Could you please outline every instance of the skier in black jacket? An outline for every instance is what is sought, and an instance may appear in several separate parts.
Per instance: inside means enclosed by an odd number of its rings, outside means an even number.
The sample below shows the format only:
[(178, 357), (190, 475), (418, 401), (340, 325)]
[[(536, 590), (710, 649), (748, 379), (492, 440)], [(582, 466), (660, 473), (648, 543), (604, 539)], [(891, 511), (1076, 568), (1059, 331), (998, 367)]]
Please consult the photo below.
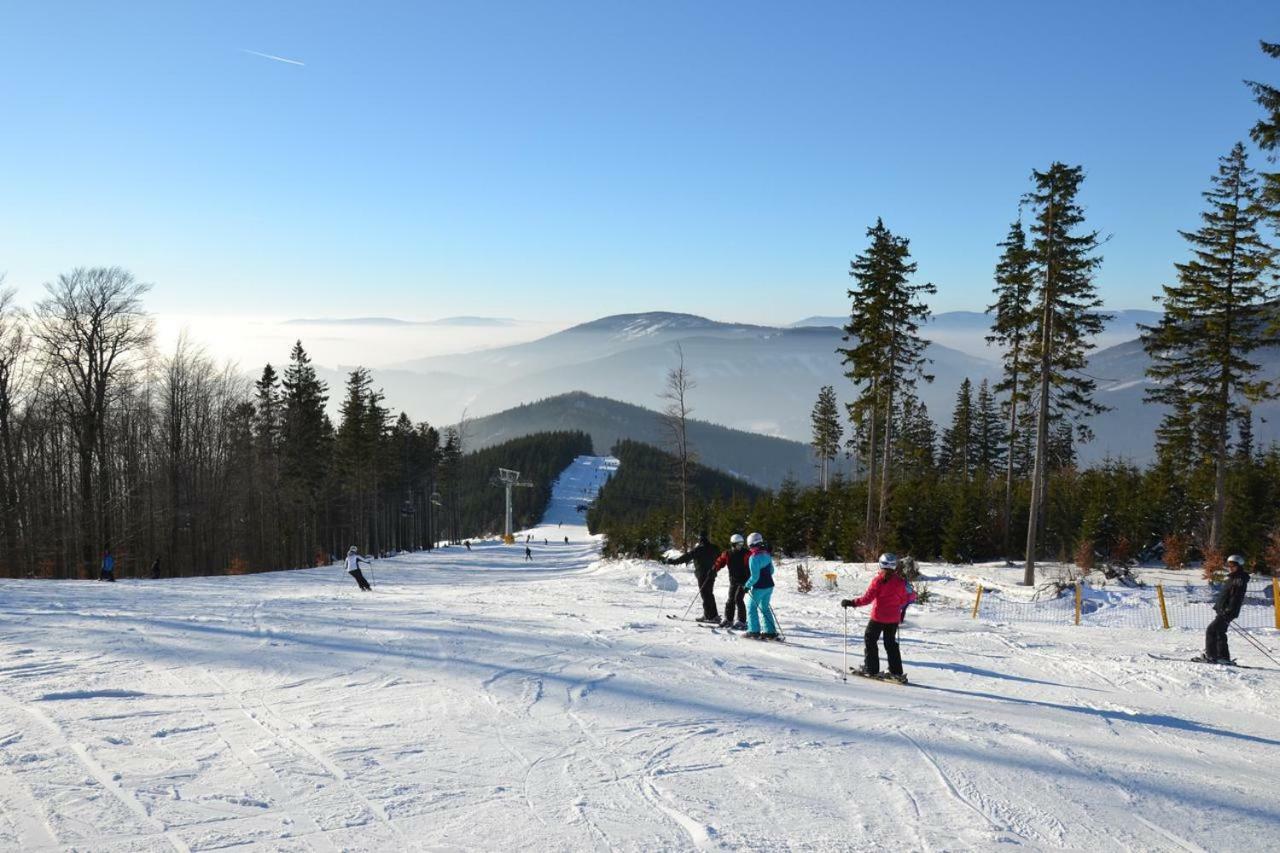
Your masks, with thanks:
[(703, 622), (720, 623), (717, 605), (714, 595), (715, 562), (720, 550), (710, 542), (708, 534), (705, 530), (700, 533), (695, 547), (681, 556), (667, 561), (668, 564), (685, 564), (692, 561), (695, 568), (695, 578), (698, 584), (705, 614), (696, 621)]
[(1214, 603), (1214, 609), (1217, 615), (1206, 630), (1206, 648), (1204, 654), (1195, 660), (1230, 665), (1235, 663), (1230, 656), (1228, 641), (1228, 629), (1231, 622), (1238, 617), (1246, 595), (1249, 575), (1245, 570), (1245, 558), (1239, 555), (1232, 555), (1226, 560), (1230, 570)]
[(745, 546), (745, 538), (740, 534), (734, 533), (730, 540), (730, 549), (724, 552), (717, 558), (714, 567), (717, 572), (727, 566), (729, 573), (729, 590), (725, 605), (724, 620), (719, 624), (723, 628), (733, 628), (737, 630), (744, 630), (746, 626), (745, 590), (744, 585), (750, 576), (749, 561), (749, 553)]

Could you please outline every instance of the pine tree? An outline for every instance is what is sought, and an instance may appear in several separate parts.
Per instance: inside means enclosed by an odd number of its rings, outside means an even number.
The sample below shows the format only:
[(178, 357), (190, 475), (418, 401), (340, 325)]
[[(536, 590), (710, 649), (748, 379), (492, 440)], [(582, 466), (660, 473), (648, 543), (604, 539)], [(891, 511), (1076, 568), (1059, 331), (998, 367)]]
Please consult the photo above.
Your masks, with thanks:
[[(856, 284), (846, 292), (852, 303), (850, 322), (844, 328), (844, 340), (852, 346), (838, 349), (848, 370), (845, 375), (858, 387), (857, 397), (847, 407), (856, 428), (866, 435), (867, 483), (866, 529), (869, 539), (877, 540), (884, 523), (891, 477), (890, 472), (894, 440), (892, 416), (896, 403), (896, 395), (914, 388), (918, 380), (931, 381), (932, 377), (925, 373), (925, 342), (918, 333), (920, 323), (928, 318), (928, 309), (921, 296), (937, 292), (933, 285), (909, 282), (917, 267), (910, 259), (909, 240), (892, 234), (879, 219), (867, 232), (871, 246), (851, 262), (849, 274)], [(874, 513), (877, 463), (880, 467), (879, 516)]]
[(1025, 428), (1030, 379), (1034, 370), (1031, 354), (1030, 338), (1035, 327), (1035, 314), (1031, 302), (1035, 288), (1032, 267), (1034, 258), (1020, 219), (1012, 224), (1004, 241), (998, 244), (1003, 250), (995, 270), (996, 302), (986, 310), (993, 315), (992, 332), (986, 340), (1002, 347), (1002, 376), (994, 391), (1005, 395), (1007, 426), (1005, 433), (1006, 461), (1003, 515), (1006, 554), (1011, 551), (1012, 511), (1015, 476), (1028, 468), (1030, 430)]
[(255, 462), (259, 474), (254, 478), (255, 488), (258, 552), (270, 567), (282, 566), (285, 556), (280, 550), (282, 508), (280, 499), (282, 431), (283, 427), (283, 412), (279, 377), (269, 362), (256, 383), (252, 417), (252, 432)]
[[(1261, 150), (1269, 152), (1269, 161), (1275, 163), (1280, 152), (1280, 88), (1255, 81), (1247, 81), (1264, 113), (1251, 130), (1251, 137)], [(1259, 198), (1264, 210), (1278, 233), (1280, 233), (1280, 170), (1262, 174), (1262, 188)], [(1274, 59), (1280, 59), (1280, 43), (1270, 43), (1263, 41), (1259, 43), (1263, 52)]]
[(836, 395), (833, 387), (828, 385), (821, 389), (811, 414), (813, 433), (812, 445), (820, 466), (822, 490), (827, 491), (829, 487), (830, 464), (838, 455), (843, 434), (843, 428), (840, 419)]
[(1147, 373), (1156, 383), (1146, 394), (1148, 400), (1171, 406), (1172, 427), (1186, 421), (1209, 431), (1204, 445), (1214, 470), (1213, 498), (1206, 548), (1215, 552), (1220, 546), (1225, 505), (1229, 442), (1234, 410), (1240, 397), (1253, 402), (1277, 396), (1277, 390), (1269, 381), (1258, 379), (1259, 365), (1248, 358), (1255, 350), (1280, 343), (1268, 329), (1267, 304), (1276, 294), (1275, 285), (1265, 277), (1277, 254), (1258, 234), (1260, 212), (1258, 183), (1248, 165), (1244, 146), (1238, 142), (1229, 154), (1221, 158), (1210, 189), (1202, 194), (1208, 203), (1199, 230), (1179, 232), (1192, 248), (1192, 259), (1176, 265), (1178, 282), (1163, 287), (1163, 315), (1159, 325), (1144, 329), (1142, 343), (1152, 361)]
[(1034, 362), (1036, 433), (1024, 574), (1025, 585), (1034, 585), (1038, 520), (1043, 516), (1049, 462), (1050, 422), (1078, 418), (1106, 410), (1092, 399), (1096, 382), (1082, 373), (1093, 336), (1101, 331), (1107, 316), (1097, 310), (1102, 305), (1092, 280), (1102, 261), (1095, 253), (1100, 242), (1097, 231), (1075, 232), (1084, 224), (1084, 213), (1076, 199), (1084, 176), (1083, 169), (1056, 162), (1046, 171), (1033, 171), (1033, 190), (1023, 198), (1034, 214), (1031, 236), (1032, 273), (1035, 284), (1032, 301), (1037, 315), (1028, 353)]
[(375, 552), (381, 549), (375, 518), (375, 505), (381, 465), (380, 446), (386, 430), (387, 412), (381, 405), (382, 393), (373, 391), (371, 374), (366, 368), (358, 367), (349, 374), (334, 446), (334, 462), (341, 481), (353, 542)]
[(977, 471), (984, 479), (990, 478), (999, 467), (1004, 459), (1006, 451), (1000, 416), (995, 399), (988, 381), (984, 379), (979, 386), (974, 409), (974, 431), (975, 463)]
[(962, 382), (956, 397), (951, 426), (944, 431), (939, 458), (939, 467), (946, 473), (963, 480), (969, 479), (974, 470), (975, 456), (975, 423), (971, 380), (965, 378)]

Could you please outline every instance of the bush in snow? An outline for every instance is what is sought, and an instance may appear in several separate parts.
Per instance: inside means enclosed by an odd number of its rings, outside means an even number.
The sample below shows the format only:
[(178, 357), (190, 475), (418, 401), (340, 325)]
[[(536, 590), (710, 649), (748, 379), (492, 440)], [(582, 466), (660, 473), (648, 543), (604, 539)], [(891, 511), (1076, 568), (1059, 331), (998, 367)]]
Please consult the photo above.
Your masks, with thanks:
[(1182, 534), (1167, 534), (1162, 541), (1163, 548), (1162, 559), (1165, 566), (1172, 569), (1180, 569), (1185, 567), (1190, 544), (1188, 537)]
[(1074, 562), (1077, 568), (1084, 574), (1092, 571), (1095, 566), (1096, 557), (1093, 542), (1087, 538), (1079, 542), (1075, 550), (1074, 558)]
[(1225, 573), (1225, 558), (1221, 551), (1205, 549), (1202, 570), (1202, 576), (1208, 583), (1221, 583)]
[(797, 579), (797, 590), (801, 593), (808, 593), (812, 591), (813, 587), (812, 579), (804, 565), (796, 565)]
[(1275, 529), (1269, 533), (1263, 555), (1263, 562), (1267, 570), (1273, 575), (1280, 574), (1280, 529)]

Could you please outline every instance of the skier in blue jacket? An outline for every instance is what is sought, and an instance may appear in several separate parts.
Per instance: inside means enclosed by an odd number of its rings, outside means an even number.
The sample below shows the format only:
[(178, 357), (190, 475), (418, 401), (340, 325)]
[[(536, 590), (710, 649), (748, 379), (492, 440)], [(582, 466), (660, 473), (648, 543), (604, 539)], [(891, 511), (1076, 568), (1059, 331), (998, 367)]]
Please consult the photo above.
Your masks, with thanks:
[[(774, 565), (770, 554), (765, 545), (763, 537), (759, 532), (752, 532), (747, 540), (749, 555), (748, 563), (750, 575), (744, 587), (749, 594), (749, 603), (747, 624), (748, 630), (744, 635), (749, 638), (769, 640), (777, 639), (778, 635), (771, 607), (771, 598), (774, 588)], [(761, 631), (761, 617), (763, 613), (765, 631)]]

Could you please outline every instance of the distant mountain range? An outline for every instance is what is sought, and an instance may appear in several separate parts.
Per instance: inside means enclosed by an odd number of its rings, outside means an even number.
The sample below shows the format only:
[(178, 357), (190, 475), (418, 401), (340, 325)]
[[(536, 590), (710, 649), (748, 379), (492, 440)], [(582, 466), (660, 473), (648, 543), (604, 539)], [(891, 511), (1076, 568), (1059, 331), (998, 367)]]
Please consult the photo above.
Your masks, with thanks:
[(283, 321), (283, 325), (338, 326), (350, 327), (354, 326), (365, 327), (443, 326), (462, 327), (505, 327), (515, 325), (516, 321), (511, 319), (468, 316), (460, 316), (431, 320), (417, 321), (386, 317), (320, 318), (297, 318)]
[[(573, 392), (537, 401), (495, 414), (470, 420), (466, 424), (468, 449), (481, 449), (533, 433), (580, 429), (590, 434), (596, 453), (607, 453), (620, 439), (631, 439), (662, 448), (666, 438), (660, 413), (645, 408), (580, 392)], [(788, 475), (803, 483), (814, 482), (816, 475), (809, 446), (801, 443), (728, 428), (695, 419), (689, 423), (690, 440), (703, 464), (734, 475), (756, 485), (776, 488)]]
[[(998, 352), (987, 345), (985, 338), (990, 333), (991, 317), (985, 313), (969, 311), (954, 311), (933, 315), (921, 331), (923, 336), (935, 343), (957, 350), (978, 358), (993, 359), (998, 357)], [(1154, 325), (1161, 316), (1161, 312), (1141, 309), (1127, 309), (1111, 312), (1113, 316), (1093, 342), (1099, 350), (1132, 340), (1138, 336), (1140, 325)], [(845, 316), (812, 316), (792, 324), (791, 328), (830, 326), (840, 328), (849, 320)]]
[[(821, 386), (831, 384), (846, 401), (850, 387), (835, 349), (843, 345), (838, 318), (813, 318), (788, 328), (720, 322), (688, 314), (655, 312), (604, 317), (525, 343), (468, 353), (418, 359), (372, 372), (390, 407), (437, 424), (457, 423), (464, 410), (473, 418), (501, 413), (500, 425), (485, 430), (495, 435), (523, 434), (536, 429), (519, 424), (521, 417), (540, 428), (577, 427), (593, 433), (601, 449), (621, 435), (653, 442), (651, 426), (605, 427), (610, 418), (634, 418), (649, 423), (658, 409), (667, 371), (677, 363), (677, 344), (697, 385), (690, 395), (694, 416), (710, 427), (718, 423), (736, 433), (788, 439), (798, 447), (751, 450), (766, 456), (754, 463), (743, 458), (749, 445), (729, 442), (734, 451), (719, 457), (711, 447), (729, 438), (709, 432), (702, 448), (708, 463), (761, 483), (776, 482), (788, 472), (807, 478), (809, 462), (799, 450), (810, 441), (810, 410)], [(1144, 462), (1151, 458), (1155, 427), (1162, 414), (1160, 407), (1142, 402), (1147, 358), (1135, 340), (1137, 324), (1155, 323), (1159, 315), (1148, 311), (1120, 311), (1099, 340), (1122, 339), (1095, 352), (1086, 370), (1099, 379), (1099, 397), (1114, 410), (1091, 420), (1097, 439), (1081, 451), (1082, 462), (1092, 462), (1109, 455)], [(923, 331), (932, 341), (926, 352), (935, 381), (917, 390), (938, 425), (948, 424), (958, 387), (965, 377), (976, 383), (999, 376), (996, 352), (985, 347), (989, 318), (973, 311), (938, 314)], [(573, 408), (561, 400), (556, 407), (524, 405), (559, 398), (572, 392), (634, 407), (625, 414), (576, 411), (577, 421), (564, 413)], [(1259, 407), (1255, 433), (1262, 443), (1280, 439), (1280, 414), (1275, 403)], [(331, 385), (331, 406), (336, 410), (346, 370), (320, 372)], [(1268, 376), (1280, 377), (1280, 353), (1260, 354)]]

